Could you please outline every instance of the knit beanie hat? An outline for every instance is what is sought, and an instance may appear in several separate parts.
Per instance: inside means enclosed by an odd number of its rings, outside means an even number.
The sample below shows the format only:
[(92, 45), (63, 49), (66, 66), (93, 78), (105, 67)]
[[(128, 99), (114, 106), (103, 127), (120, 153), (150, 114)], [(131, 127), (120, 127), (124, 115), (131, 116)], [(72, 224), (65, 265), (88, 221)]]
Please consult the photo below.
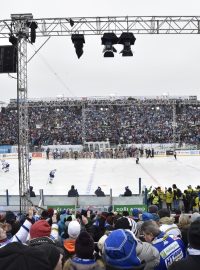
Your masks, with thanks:
[(148, 212), (151, 213), (157, 213), (158, 211), (158, 206), (154, 205), (150, 205), (148, 208)]
[(49, 262), (53, 270), (55, 268), (60, 258), (60, 252), (57, 247), (51, 244), (43, 244), (39, 246), (38, 245), (37, 249), (43, 251), (47, 256)]
[(153, 220), (154, 218), (152, 214), (147, 212), (144, 212), (142, 215), (142, 220), (145, 221), (149, 220)]
[(11, 211), (7, 211), (6, 214), (5, 218), (7, 223), (11, 223), (10, 224), (16, 220), (16, 218), (15, 214)]
[(79, 236), (81, 227), (80, 228), (80, 223), (77, 221), (70, 221), (68, 225), (68, 234), (70, 237), (75, 239)]
[(91, 236), (87, 232), (83, 231), (84, 232), (81, 232), (76, 240), (75, 245), (75, 252), (78, 258), (85, 259), (91, 259), (93, 258), (94, 248), (94, 241)]
[(192, 248), (200, 250), (200, 221), (199, 219), (195, 221), (191, 223), (191, 224), (188, 231), (188, 239), (189, 243)]
[(158, 212), (159, 217), (161, 218), (166, 217), (170, 217), (171, 215), (170, 216), (170, 211), (168, 209), (164, 208), (162, 210), (161, 208)]
[(132, 212), (133, 218), (134, 220), (138, 220), (139, 218), (139, 216), (140, 210), (136, 208), (133, 208)]
[(139, 258), (138, 258), (136, 253), (137, 241), (136, 239), (130, 231), (126, 230), (118, 229), (119, 230), (112, 231), (105, 241), (104, 246), (104, 255), (106, 264), (118, 268), (123, 269), (127, 269), (132, 268), (135, 266), (139, 266), (141, 263)]
[(47, 236), (49, 237), (51, 232), (51, 228), (47, 221), (45, 220), (40, 220), (36, 222), (31, 226), (30, 231), (30, 236), (31, 238), (35, 238)]
[(131, 227), (129, 222), (127, 218), (125, 217), (121, 217), (118, 219), (117, 220), (115, 224), (115, 229), (131, 229)]
[(47, 270), (51, 269), (48, 259), (46, 255), (43, 251), (39, 250), (36, 248), (27, 246), (17, 242), (13, 242), (13, 243), (8, 244), (0, 249), (0, 269), (3, 270), (14, 270), (18, 269), (23, 270)]
[(200, 215), (198, 212), (194, 212), (191, 216), (191, 222), (194, 222), (198, 217), (199, 219)]

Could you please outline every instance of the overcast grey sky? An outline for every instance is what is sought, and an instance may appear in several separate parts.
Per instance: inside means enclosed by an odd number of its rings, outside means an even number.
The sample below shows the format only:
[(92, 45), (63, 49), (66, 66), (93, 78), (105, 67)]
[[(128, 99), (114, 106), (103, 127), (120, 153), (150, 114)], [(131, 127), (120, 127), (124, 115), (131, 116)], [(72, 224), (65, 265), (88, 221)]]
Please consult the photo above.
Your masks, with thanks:
[[(113, 58), (103, 58), (101, 41), (100, 36), (85, 36), (84, 52), (83, 56), (78, 60), (72, 43), (70, 37), (52, 37), (42, 49), (32, 60), (28, 65), (28, 95), (30, 98), (34, 97), (55, 97), (58, 95), (71, 96), (102, 96), (111, 94), (115, 94), (121, 96), (158, 96), (166, 93), (179, 96), (186, 95), (197, 95), (200, 99), (200, 35), (136, 35), (137, 40), (133, 49), (134, 57), (123, 57), (118, 54)], [(55, 1), (49, 0), (36, 0), (32, 1), (22, 0), (15, 1), (11, 0), (7, 0), (3, 7), (1, 7), (0, 19), (10, 19), (10, 14), (15, 13), (25, 13), (29, 12), (33, 14), (34, 18), (89, 16), (139, 16), (177, 15), (200, 16), (200, 0), (194, 0), (85, 0), (78, 0), (74, 1), (60, 0)], [(7, 101), (11, 98), (16, 98), (16, 80), (12, 79), (6, 74), (0, 74), (0, 101)], [(41, 45), (44, 40), (37, 38), (34, 46), (28, 46), (28, 56), (32, 55), (37, 48)], [(10, 44), (5, 40), (0, 38), (0, 44)]]

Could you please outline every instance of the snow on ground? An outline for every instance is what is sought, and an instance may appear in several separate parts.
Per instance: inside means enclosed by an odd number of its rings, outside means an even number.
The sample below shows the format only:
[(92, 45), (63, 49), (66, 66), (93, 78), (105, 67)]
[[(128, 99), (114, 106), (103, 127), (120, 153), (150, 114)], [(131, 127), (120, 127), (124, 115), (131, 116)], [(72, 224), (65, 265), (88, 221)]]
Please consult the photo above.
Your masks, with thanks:
[[(136, 166), (135, 159), (131, 158), (127, 159), (81, 159), (77, 160), (69, 159), (54, 160), (38, 159), (33, 159), (30, 168), (30, 182), (33, 187), (36, 194), (39, 194), (39, 189), (44, 189), (44, 194), (66, 195), (72, 184), (78, 189), (79, 194), (93, 194), (97, 187), (101, 186), (103, 191), (108, 195), (111, 187), (112, 188), (114, 197), (124, 192), (124, 187), (129, 186), (133, 193), (138, 193), (138, 180), (140, 176), (142, 180), (142, 184), (148, 187), (151, 185), (156, 186), (168, 187), (175, 183), (179, 187), (183, 190), (190, 184), (194, 187), (200, 184), (200, 156), (186, 156), (184, 157), (178, 157), (176, 161), (173, 157), (157, 157), (148, 159), (144, 158), (140, 159), (140, 164)], [(18, 194), (18, 160), (7, 160), (10, 164), (10, 172), (6, 173), (0, 170), (0, 195), (5, 194), (5, 190), (8, 189), (10, 194)], [(49, 172), (54, 169), (57, 169), (52, 185), (48, 183), (48, 178)]]

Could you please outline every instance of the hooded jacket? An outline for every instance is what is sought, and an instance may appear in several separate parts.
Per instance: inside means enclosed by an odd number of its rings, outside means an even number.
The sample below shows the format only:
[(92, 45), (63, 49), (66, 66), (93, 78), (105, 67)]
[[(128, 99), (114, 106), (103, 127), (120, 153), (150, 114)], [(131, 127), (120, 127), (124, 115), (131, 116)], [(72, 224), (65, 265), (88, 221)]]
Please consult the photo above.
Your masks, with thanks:
[(75, 254), (75, 243), (76, 239), (69, 238), (63, 241), (65, 242), (63, 242), (65, 253), (66, 259), (70, 258), (71, 257)]
[(174, 224), (174, 218), (172, 217), (164, 217), (160, 219), (159, 222), (161, 224), (160, 229), (161, 231), (166, 233), (166, 234), (175, 236), (176, 237), (181, 237), (181, 232), (176, 224)]

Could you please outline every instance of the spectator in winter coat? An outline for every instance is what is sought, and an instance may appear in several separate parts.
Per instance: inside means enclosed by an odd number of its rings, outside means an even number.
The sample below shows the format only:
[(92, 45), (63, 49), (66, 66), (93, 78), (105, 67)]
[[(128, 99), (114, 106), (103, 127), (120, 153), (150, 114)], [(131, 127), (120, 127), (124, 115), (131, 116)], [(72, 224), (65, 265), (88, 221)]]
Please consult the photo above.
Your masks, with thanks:
[(190, 205), (191, 199), (192, 198), (191, 193), (190, 193), (186, 190), (185, 189), (183, 193), (183, 197), (184, 211), (185, 213), (189, 213), (190, 209)]
[(176, 261), (181, 259), (185, 257), (185, 248), (183, 243), (181, 239), (178, 238), (174, 239), (166, 234), (160, 230), (158, 224), (154, 221), (148, 220), (150, 221), (145, 221), (142, 225), (141, 229), (144, 235), (145, 240), (150, 243), (159, 251), (160, 255), (160, 261), (159, 265), (154, 269), (157, 270), (167, 270), (170, 265), (171, 265), (173, 261)]
[(132, 196), (132, 192), (127, 185), (125, 188), (124, 196)]
[(160, 199), (158, 193), (156, 189), (154, 189), (150, 195), (151, 204), (154, 205), (156, 205), (159, 209)]
[(75, 255), (74, 257), (67, 260), (64, 266), (63, 270), (69, 270), (73, 269), (80, 270), (105, 270), (104, 263), (100, 260), (96, 260), (94, 257), (94, 242), (91, 236), (86, 232), (81, 232), (76, 240), (75, 245)]
[(159, 222), (160, 226), (160, 230), (164, 232), (169, 235), (171, 235), (177, 237), (181, 237), (181, 232), (176, 224), (174, 224), (175, 219), (173, 218), (175, 217), (171, 217), (170, 214), (169, 210), (165, 209), (160, 209), (162, 210), (159, 210), (158, 214), (160, 218)]
[(55, 240), (59, 239), (58, 238), (58, 228), (56, 214), (54, 214), (52, 218), (53, 223), (51, 227), (48, 222), (46, 220), (42, 220), (44, 219), (38, 221), (33, 224), (30, 230), (30, 239), (28, 243), (28, 245), (33, 246), (37, 246), (45, 243), (54, 244), (55, 244)]
[(174, 210), (178, 210), (180, 207), (180, 199), (182, 195), (182, 194), (179, 188), (177, 188), (176, 184), (174, 184), (172, 185), (173, 191), (173, 206)]
[(81, 227), (78, 221), (71, 221), (68, 226), (68, 232), (69, 238), (65, 239), (63, 243), (64, 245), (66, 258), (72, 257), (75, 253), (75, 243), (76, 239), (79, 235), (80, 233)]
[(30, 195), (30, 197), (36, 197), (35, 192), (33, 190), (33, 186), (30, 186), (30, 191), (29, 189)]
[(96, 196), (99, 197), (104, 197), (105, 195), (106, 194), (102, 191), (101, 187), (98, 187), (96, 191), (95, 192)]
[(68, 197), (78, 197), (79, 195), (77, 189), (75, 189), (74, 185), (72, 185), (70, 190), (68, 192)]
[(172, 188), (170, 187), (166, 190), (165, 194), (166, 198), (166, 205), (168, 210), (172, 212), (172, 208), (173, 196)]
[(188, 240), (189, 242), (188, 255), (185, 259), (174, 262), (169, 268), (169, 270), (186, 270), (190, 269), (195, 270), (199, 270), (200, 262), (200, 220), (197, 220), (192, 223), (188, 231)]
[(52, 270), (54, 269), (50, 266), (48, 258), (44, 251), (42, 251), (34, 247), (30, 247), (22, 244), (20, 243), (14, 242), (8, 244), (0, 249), (0, 269), (3, 270), (17, 270), (15, 269), (24, 270)]
[(7, 237), (5, 226), (5, 224), (1, 223), (0, 224), (0, 248), (5, 246), (10, 243), (15, 242), (25, 243), (27, 239), (29, 231), (32, 225), (33, 221), (33, 208), (30, 208), (29, 211), (28, 216), (22, 226), (21, 226), (19, 231), (13, 236), (9, 239)]
[(181, 238), (184, 243), (184, 244), (187, 249), (188, 245), (188, 239), (187, 234), (188, 236), (188, 230), (190, 226), (190, 219), (189, 215), (183, 214), (181, 214), (179, 218), (179, 223), (177, 224), (179, 229), (180, 229), (182, 237)]

